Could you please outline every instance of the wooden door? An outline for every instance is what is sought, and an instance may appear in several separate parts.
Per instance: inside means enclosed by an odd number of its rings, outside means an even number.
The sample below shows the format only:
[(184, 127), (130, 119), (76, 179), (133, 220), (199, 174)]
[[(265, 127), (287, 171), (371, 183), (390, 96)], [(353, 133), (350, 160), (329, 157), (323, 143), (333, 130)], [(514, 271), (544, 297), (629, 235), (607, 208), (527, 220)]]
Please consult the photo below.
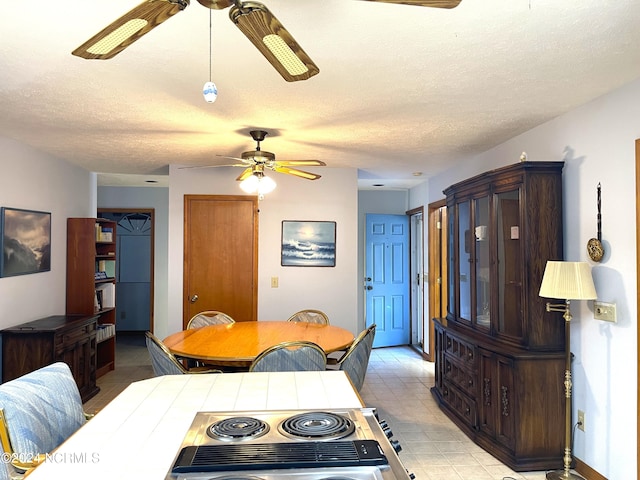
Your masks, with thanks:
[(183, 324), (185, 328), (188, 321), (193, 315), (206, 310), (217, 310), (226, 313), (238, 321), (257, 321), (257, 284), (258, 236), (257, 197), (244, 196), (185, 195), (184, 230), (184, 283)]

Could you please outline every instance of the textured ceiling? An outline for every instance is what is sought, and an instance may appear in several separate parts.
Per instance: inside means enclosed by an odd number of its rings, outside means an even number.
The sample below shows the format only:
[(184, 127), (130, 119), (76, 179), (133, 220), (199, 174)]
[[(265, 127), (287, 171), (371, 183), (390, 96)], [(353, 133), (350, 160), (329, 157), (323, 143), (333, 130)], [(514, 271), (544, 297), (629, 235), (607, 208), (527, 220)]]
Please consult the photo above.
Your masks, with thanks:
[[(220, 93), (216, 102), (208, 105), (201, 96), (202, 86), (209, 78), (209, 11), (196, 1), (109, 61), (83, 60), (69, 52), (137, 4), (137, 0), (88, 0), (66, 3), (25, 0), (4, 3), (0, 20), (0, 133), (96, 172), (123, 174), (165, 175), (169, 164), (206, 165), (226, 162), (215, 155), (237, 155), (255, 146), (247, 131), (257, 127), (272, 132), (261, 146), (282, 160), (319, 159), (331, 167), (358, 167), (361, 186), (377, 182), (405, 188), (451, 166), (452, 162), (487, 149), (609, 91), (640, 77), (640, 3), (636, 0), (584, 0), (577, 2), (550, 0), (463, 0), (457, 8), (449, 10), (351, 0), (263, 0), (320, 68), (320, 74), (304, 82), (286, 83), (228, 19), (228, 10), (213, 11), (213, 79)], [(110, 178), (124, 182), (121, 174)]]

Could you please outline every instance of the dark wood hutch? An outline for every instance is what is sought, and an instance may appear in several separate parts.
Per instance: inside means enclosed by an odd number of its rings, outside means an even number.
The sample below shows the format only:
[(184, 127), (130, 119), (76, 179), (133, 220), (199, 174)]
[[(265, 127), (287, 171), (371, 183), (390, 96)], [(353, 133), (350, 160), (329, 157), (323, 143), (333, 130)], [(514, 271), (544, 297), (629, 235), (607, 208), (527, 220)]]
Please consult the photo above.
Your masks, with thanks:
[(475, 442), (516, 471), (562, 468), (564, 429), (564, 322), (559, 314), (546, 312), (545, 301), (538, 294), (547, 260), (563, 259), (562, 178), (563, 162), (531, 162), (527, 161), (490, 171), (453, 185), (445, 190), (448, 215), (448, 251), (449, 291), (447, 318), (434, 320), (436, 337), (436, 382), (431, 391), (444, 412)]

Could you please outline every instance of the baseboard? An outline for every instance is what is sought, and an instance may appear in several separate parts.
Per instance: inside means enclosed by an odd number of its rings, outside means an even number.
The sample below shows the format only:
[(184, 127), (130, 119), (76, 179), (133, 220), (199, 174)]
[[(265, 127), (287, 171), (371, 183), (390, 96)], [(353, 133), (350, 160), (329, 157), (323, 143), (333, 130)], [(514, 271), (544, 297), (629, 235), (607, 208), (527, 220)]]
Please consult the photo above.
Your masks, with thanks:
[(607, 480), (607, 478), (602, 475), (581, 460), (574, 457), (575, 463), (575, 471), (582, 476), (587, 480)]

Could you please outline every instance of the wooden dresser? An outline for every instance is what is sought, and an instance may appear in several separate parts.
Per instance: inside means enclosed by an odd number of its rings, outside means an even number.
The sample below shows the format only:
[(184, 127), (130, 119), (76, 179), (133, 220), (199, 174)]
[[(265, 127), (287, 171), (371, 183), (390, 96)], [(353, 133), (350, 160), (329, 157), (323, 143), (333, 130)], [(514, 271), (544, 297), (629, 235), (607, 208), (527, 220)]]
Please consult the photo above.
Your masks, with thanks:
[(96, 384), (96, 328), (97, 316), (71, 315), (58, 315), (43, 318), (1, 330), (2, 340), (2, 381), (5, 382), (55, 362), (62, 361), (69, 365), (78, 386), (83, 403), (100, 391)]

